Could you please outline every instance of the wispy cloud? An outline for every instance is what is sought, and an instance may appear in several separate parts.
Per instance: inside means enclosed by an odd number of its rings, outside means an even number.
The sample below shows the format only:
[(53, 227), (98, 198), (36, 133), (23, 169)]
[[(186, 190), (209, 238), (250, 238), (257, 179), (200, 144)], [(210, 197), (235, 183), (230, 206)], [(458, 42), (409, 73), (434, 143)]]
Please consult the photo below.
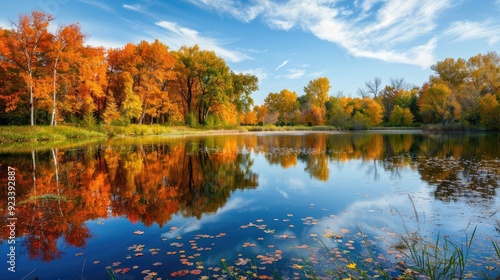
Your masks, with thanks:
[(113, 12), (114, 10), (112, 7), (105, 3), (97, 0), (78, 0), (78, 2), (79, 2), (96, 7), (107, 12)]
[(253, 75), (257, 77), (259, 81), (259, 82), (263, 80), (268, 78), (268, 76), (267, 71), (263, 68), (253, 68), (255, 69), (250, 69), (239, 71), (240, 73)]
[(276, 67), (275, 71), (276, 71), (281, 68), (288, 64), (289, 60), (285, 60), (277, 67)]
[(435, 33), (440, 13), (452, 6), (452, 0), (358, 0), (351, 6), (345, 7), (341, 1), (329, 0), (291, 1), (276, 1), (268, 0), (252, 1), (248, 4), (233, 0), (189, 0), (199, 6), (215, 10), (221, 13), (227, 13), (244, 22), (249, 22), (259, 17), (271, 28), (281, 30), (289, 30), (293, 28), (299, 28), (314, 35), (319, 38), (339, 45), (352, 55), (358, 57), (367, 57), (386, 61), (417, 65), (426, 68), (435, 62), (434, 51), (436, 44)]
[(232, 62), (237, 62), (248, 59), (251, 59), (251, 57), (241, 52), (228, 49), (222, 46), (228, 42), (218, 39), (204, 36), (197, 31), (180, 25), (174, 22), (166, 21), (160, 21), (155, 23), (156, 25), (163, 28), (167, 33), (166, 37), (164, 41), (169, 43), (169, 46), (175, 49), (185, 46), (192, 46), (196, 44), (200, 46), (203, 49), (213, 50), (219, 56)]
[(445, 31), (444, 35), (449, 37), (456, 41), (460, 41), (478, 39), (488, 39), (489, 44), (492, 45), (496, 43), (499, 39), (500, 33), (500, 24), (493, 21), (493, 20), (489, 19), (482, 22), (464, 21), (460, 21), (452, 23), (450, 27)]
[(300, 78), (305, 75), (305, 70), (303, 69), (291, 68), (293, 69), (287, 69), (288, 74), (283, 75), (285, 78), (290, 79), (296, 79)]
[(141, 7), (143, 7), (139, 4), (130, 4), (132, 5), (127, 4), (123, 4), (122, 7), (126, 9), (134, 11), (139, 12), (141, 11)]
[(310, 73), (306, 76), (311, 77), (318, 77), (323, 76), (325, 75), (325, 71), (318, 71)]

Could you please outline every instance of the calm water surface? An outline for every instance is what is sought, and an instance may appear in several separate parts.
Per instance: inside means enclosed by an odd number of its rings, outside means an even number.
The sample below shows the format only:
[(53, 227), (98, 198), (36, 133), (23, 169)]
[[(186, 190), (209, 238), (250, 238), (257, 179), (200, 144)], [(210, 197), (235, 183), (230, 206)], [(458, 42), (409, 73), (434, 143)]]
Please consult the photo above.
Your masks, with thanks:
[[(490, 273), (486, 266), (499, 263), (490, 241), (500, 242), (500, 205), (497, 190), (500, 180), (500, 136), (496, 134), (459, 134), (441, 135), (418, 133), (365, 133), (340, 134), (308, 133), (228, 135), (199, 137), (113, 140), (74, 148), (61, 148), (0, 154), (2, 188), (7, 189), (7, 166), (16, 168), (16, 273), (8, 272), (9, 230), (6, 226), (2, 231), (0, 279), (93, 279), (110, 279), (107, 270), (113, 270), (118, 279), (146, 279), (156, 273), (162, 278), (215, 279), (228, 276), (225, 265), (236, 274), (303, 279), (305, 267), (325, 276), (338, 265), (347, 271), (346, 264), (353, 263), (375, 275), (374, 262), (393, 276), (402, 274), (402, 255), (394, 248), (407, 228), (431, 239), (440, 234), (459, 244), (477, 228), (468, 276), (481, 278), (480, 272)], [(375, 260), (370, 256), (359, 230), (368, 237)], [(0, 194), (2, 209), (7, 209), (7, 191)], [(3, 223), (8, 225), (8, 212), (4, 210)]]

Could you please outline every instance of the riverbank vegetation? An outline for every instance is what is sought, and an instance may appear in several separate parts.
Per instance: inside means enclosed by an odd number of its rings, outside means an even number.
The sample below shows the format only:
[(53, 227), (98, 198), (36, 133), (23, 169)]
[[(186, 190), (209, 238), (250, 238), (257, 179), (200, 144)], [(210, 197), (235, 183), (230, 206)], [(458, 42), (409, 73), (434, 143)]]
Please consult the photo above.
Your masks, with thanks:
[[(466, 58), (448, 58), (435, 64), (431, 68), (434, 72), (423, 85), (413, 85), (400, 78), (392, 78), (384, 85), (380, 77), (367, 82), (354, 93), (331, 95), (332, 86), (328, 78), (322, 77), (310, 81), (304, 88), (302, 94), (286, 89), (269, 93), (262, 104), (255, 105), (251, 94), (259, 89), (257, 76), (232, 71), (223, 59), (210, 50), (202, 50), (196, 45), (173, 50), (158, 40), (151, 42), (130, 43), (118, 48), (108, 48), (85, 45), (86, 36), (77, 23), (62, 26), (53, 32), (48, 26), (54, 19), (51, 15), (35, 11), (28, 15), (20, 15), (18, 22), (11, 21), (11, 29), (0, 28), (0, 123), (11, 125), (52, 125), (68, 124), (73, 126), (92, 127), (99, 125), (113, 128), (110, 134), (129, 134), (126, 130), (155, 130), (164, 128), (125, 127), (131, 124), (187, 125), (191, 127), (205, 127), (209, 129), (234, 128), (240, 125), (281, 126), (330, 126), (339, 129), (367, 129), (380, 126), (405, 127), (438, 124), (441, 129), (476, 130), (500, 130), (500, 57), (495, 51)], [(51, 137), (36, 135), (38, 140)]]

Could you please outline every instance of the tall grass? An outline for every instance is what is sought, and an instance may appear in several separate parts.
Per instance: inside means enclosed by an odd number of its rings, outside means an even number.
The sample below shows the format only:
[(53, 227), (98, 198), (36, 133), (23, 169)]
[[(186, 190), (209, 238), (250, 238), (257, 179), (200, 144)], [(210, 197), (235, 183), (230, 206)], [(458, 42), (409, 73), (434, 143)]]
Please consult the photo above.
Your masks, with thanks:
[[(463, 279), (466, 273), (468, 264), (469, 257), (476, 233), (477, 227), (473, 230), (471, 235), (466, 235), (465, 240), (465, 244), (457, 244), (439, 233), (434, 239), (429, 240), (424, 237), (420, 230), (416, 231), (410, 231), (400, 212), (396, 210), (403, 222), (404, 233), (401, 237), (401, 245), (399, 250), (405, 257), (411, 273), (433, 280), (458, 279)], [(418, 213), (412, 198), (409, 194), (408, 196), (415, 212), (416, 220), (419, 224)]]

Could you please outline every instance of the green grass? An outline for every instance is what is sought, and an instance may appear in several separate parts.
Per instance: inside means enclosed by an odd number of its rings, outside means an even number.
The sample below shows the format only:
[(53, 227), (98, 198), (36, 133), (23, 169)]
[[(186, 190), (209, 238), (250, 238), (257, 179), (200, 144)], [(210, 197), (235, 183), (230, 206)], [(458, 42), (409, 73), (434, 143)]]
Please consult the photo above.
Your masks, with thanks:
[(59, 125), (61, 126), (4, 126), (0, 127), (0, 143), (13, 142), (36, 142), (51, 141), (75, 139), (94, 138), (107, 137), (104, 133), (71, 126)]

